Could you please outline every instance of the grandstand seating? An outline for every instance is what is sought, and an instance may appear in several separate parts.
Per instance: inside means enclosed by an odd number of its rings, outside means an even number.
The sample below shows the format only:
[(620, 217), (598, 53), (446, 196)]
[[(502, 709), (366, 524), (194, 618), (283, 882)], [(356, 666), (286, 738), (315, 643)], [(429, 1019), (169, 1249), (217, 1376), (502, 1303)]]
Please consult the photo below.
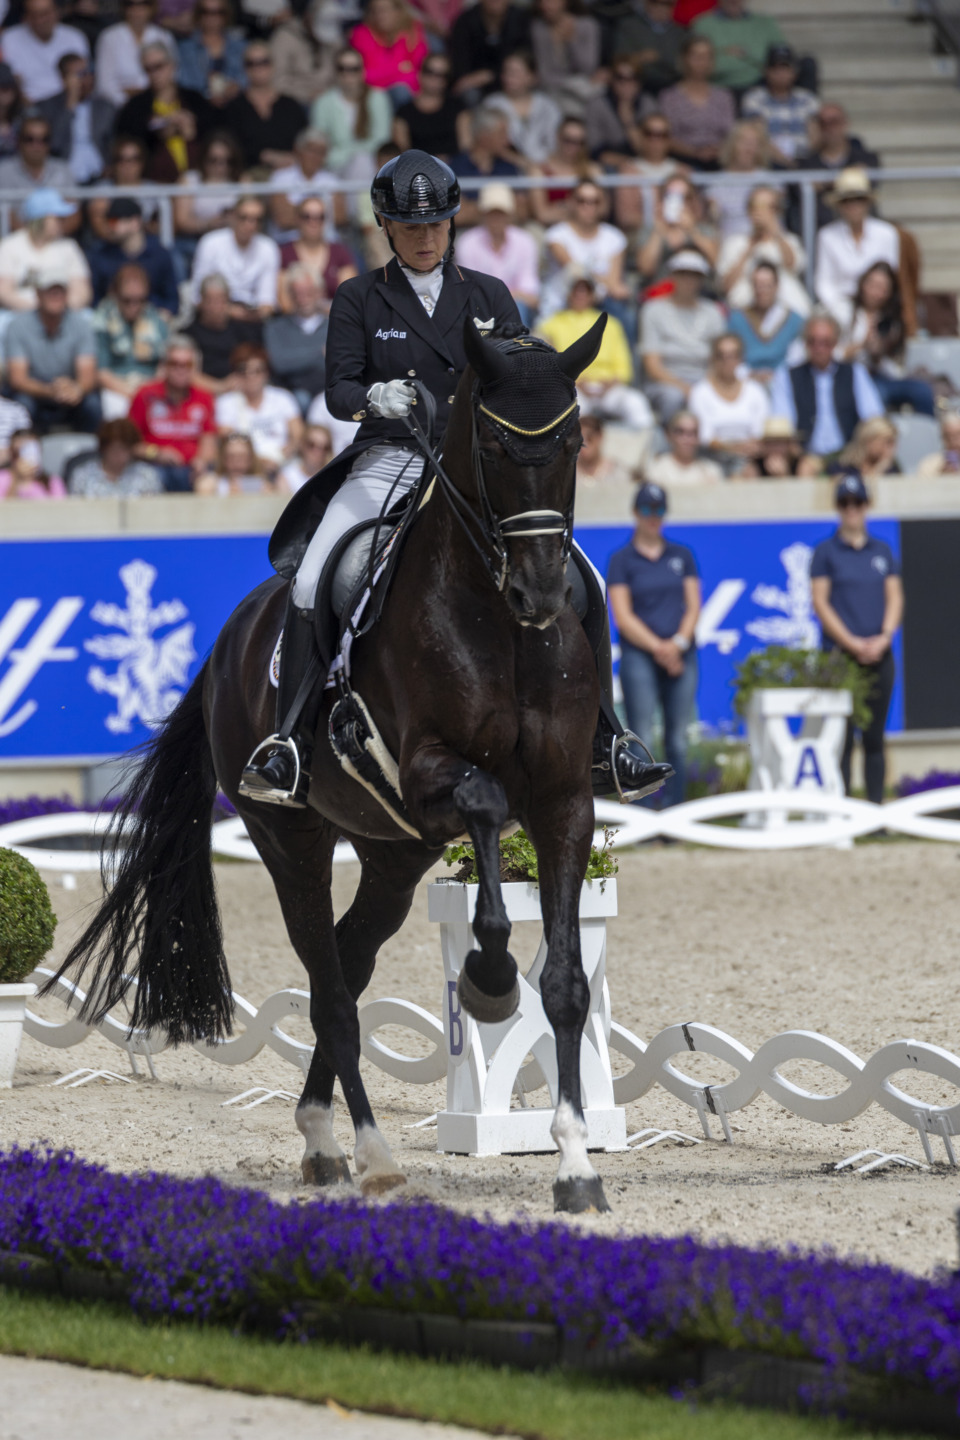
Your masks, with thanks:
[[(935, 54), (935, 31), (930, 21), (914, 17), (913, 6), (898, 0), (762, 0), (757, 8), (776, 17), (798, 50), (818, 57), (823, 98), (842, 103), (850, 115), (851, 130), (879, 153), (886, 168), (960, 165), (960, 92), (956, 57)], [(922, 249), (924, 290), (960, 292), (960, 257), (955, 240), (960, 219), (960, 179), (917, 182), (890, 180), (883, 184), (881, 203), (884, 217), (909, 227)]]

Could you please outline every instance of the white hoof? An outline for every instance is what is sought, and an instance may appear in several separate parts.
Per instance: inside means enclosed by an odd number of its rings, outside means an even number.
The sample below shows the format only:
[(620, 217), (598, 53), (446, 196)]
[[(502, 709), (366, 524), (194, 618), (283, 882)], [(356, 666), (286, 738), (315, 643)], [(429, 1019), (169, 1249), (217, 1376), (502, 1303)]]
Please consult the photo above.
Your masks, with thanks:
[(375, 1126), (364, 1126), (357, 1133), (354, 1158), (361, 1189), (364, 1196), (380, 1195), (406, 1184), (406, 1178), (396, 1164), (385, 1140)]

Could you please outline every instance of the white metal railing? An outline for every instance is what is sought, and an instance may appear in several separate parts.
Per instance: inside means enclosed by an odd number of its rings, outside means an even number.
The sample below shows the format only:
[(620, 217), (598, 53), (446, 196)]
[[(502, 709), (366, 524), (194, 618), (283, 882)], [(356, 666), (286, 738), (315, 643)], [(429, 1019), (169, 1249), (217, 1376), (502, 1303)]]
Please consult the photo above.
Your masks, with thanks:
[[(174, 241), (173, 202), (177, 199), (202, 195), (206, 198), (235, 195), (239, 189), (245, 194), (267, 196), (287, 193), (286, 188), (272, 180), (263, 182), (187, 183), (172, 185), (145, 183), (135, 186), (63, 186), (63, 195), (78, 201), (126, 197), (157, 200), (159, 212), (159, 231), (161, 242), (169, 247)], [(801, 236), (807, 255), (806, 286), (812, 295), (814, 288), (817, 191), (829, 185), (833, 173), (821, 170), (771, 171), (738, 172), (692, 172), (689, 178), (697, 186), (752, 188), (758, 185), (795, 186), (800, 192)], [(577, 183), (577, 176), (536, 176), (520, 175), (513, 177), (462, 177), (461, 188), (468, 193), (477, 192), (492, 180), (516, 190), (552, 189)], [(871, 169), (866, 172), (872, 181), (960, 181), (960, 165)], [(603, 174), (594, 182), (604, 189), (639, 189), (648, 197), (660, 187), (658, 181), (632, 174)], [(338, 180), (331, 182), (306, 182), (302, 188), (323, 196), (365, 194), (369, 189), (368, 181)], [(0, 189), (0, 236), (10, 230), (12, 209), (32, 192), (27, 189)]]

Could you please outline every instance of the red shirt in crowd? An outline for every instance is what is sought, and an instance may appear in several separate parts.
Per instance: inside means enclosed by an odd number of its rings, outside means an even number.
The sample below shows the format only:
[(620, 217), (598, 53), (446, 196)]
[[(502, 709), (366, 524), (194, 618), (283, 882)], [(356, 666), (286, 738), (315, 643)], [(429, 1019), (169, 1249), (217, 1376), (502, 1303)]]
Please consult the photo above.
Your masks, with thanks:
[(135, 395), (130, 405), (129, 418), (139, 427), (144, 443), (172, 447), (178, 451), (187, 465), (194, 459), (202, 435), (216, 432), (212, 395), (196, 387), (191, 387), (183, 401), (178, 405), (173, 405), (167, 395), (165, 381), (147, 383)]

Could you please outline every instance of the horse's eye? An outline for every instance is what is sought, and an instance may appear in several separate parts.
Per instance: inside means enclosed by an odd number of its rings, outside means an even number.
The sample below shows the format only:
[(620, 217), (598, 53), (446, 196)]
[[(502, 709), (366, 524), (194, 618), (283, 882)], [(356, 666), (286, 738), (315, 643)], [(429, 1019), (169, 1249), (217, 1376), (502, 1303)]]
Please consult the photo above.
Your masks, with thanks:
[(480, 458), (483, 465), (487, 468), (495, 468), (499, 466), (500, 462), (500, 451), (481, 447), (480, 452)]

